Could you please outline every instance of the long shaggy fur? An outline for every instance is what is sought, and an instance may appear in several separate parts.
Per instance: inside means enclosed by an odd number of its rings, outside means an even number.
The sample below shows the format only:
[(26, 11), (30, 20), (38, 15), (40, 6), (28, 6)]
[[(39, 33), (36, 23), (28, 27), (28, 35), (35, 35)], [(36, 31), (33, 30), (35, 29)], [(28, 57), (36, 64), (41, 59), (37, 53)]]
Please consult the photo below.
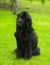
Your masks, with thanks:
[(16, 25), (16, 29), (15, 36), (17, 43), (17, 49), (14, 51), (17, 53), (17, 57), (20, 58), (28, 59), (33, 55), (39, 55), (40, 53), (40, 49), (41, 48), (37, 47), (38, 41), (38, 39), (35, 32), (34, 31), (34, 30), (31, 25), (32, 25), (32, 23), (31, 16), (25, 11), (22, 12), (17, 15)]

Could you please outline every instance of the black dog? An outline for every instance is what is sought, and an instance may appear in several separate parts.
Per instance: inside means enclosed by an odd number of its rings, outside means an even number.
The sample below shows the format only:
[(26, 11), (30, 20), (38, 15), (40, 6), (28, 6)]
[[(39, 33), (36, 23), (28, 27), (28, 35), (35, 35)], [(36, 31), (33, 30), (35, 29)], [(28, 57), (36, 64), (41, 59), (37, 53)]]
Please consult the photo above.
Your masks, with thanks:
[(23, 58), (28, 59), (33, 55), (39, 55), (40, 53), (40, 48), (37, 47), (38, 41), (38, 39), (31, 25), (32, 23), (31, 18), (29, 14), (26, 12), (24, 11), (22, 12), (17, 15), (16, 27), (17, 25), (16, 29), (15, 36), (17, 43), (17, 49), (15, 51), (17, 54), (18, 59), (19, 58)]

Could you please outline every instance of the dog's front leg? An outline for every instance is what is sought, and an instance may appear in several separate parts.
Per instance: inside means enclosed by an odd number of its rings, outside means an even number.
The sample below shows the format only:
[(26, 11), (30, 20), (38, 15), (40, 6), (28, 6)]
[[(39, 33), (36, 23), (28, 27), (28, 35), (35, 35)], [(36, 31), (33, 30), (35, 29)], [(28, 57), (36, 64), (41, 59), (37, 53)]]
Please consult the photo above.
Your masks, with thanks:
[(26, 43), (26, 45), (24, 55), (24, 59), (29, 59), (32, 55), (32, 50), (31, 43), (30, 42)]

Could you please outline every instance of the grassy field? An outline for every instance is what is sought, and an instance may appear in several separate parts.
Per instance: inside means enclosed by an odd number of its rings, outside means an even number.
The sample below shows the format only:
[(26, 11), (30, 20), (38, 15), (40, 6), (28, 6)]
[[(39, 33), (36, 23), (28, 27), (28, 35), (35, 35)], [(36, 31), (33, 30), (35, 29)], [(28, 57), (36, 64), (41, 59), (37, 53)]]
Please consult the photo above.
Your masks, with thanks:
[[(14, 37), (15, 28), (17, 27), (15, 27), (16, 23), (16, 16), (12, 14), (13, 13), (9, 11), (11, 10), (5, 10), (1, 9), (3, 10), (0, 9), (0, 65), (50, 65), (50, 11), (49, 6), (50, 8), (49, 2), (47, 6), (46, 3), (44, 7), (40, 6), (39, 7), (40, 3), (39, 5), (38, 3), (38, 7), (36, 2), (34, 5), (35, 6), (34, 9), (32, 4), (32, 8), (30, 7), (32, 9), (28, 10), (27, 10), (31, 16), (32, 18), (32, 26), (35, 30), (36, 34), (37, 32), (38, 40), (38, 46), (39, 46), (41, 50), (41, 54), (38, 56), (31, 56), (33, 57), (29, 60), (19, 59), (17, 59), (15, 54), (13, 53), (16, 48), (16, 41)], [(21, 11), (20, 9), (19, 11)], [(22, 4), (21, 5), (22, 7)]]

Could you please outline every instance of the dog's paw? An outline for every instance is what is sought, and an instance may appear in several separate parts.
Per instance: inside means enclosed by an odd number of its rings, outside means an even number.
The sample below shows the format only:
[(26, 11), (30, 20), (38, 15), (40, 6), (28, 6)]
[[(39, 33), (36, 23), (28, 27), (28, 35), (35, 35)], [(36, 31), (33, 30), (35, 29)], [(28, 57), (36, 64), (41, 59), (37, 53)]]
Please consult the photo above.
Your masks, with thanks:
[(33, 50), (32, 55), (36, 56), (39, 55), (40, 55), (40, 48), (38, 46), (37, 48)]

